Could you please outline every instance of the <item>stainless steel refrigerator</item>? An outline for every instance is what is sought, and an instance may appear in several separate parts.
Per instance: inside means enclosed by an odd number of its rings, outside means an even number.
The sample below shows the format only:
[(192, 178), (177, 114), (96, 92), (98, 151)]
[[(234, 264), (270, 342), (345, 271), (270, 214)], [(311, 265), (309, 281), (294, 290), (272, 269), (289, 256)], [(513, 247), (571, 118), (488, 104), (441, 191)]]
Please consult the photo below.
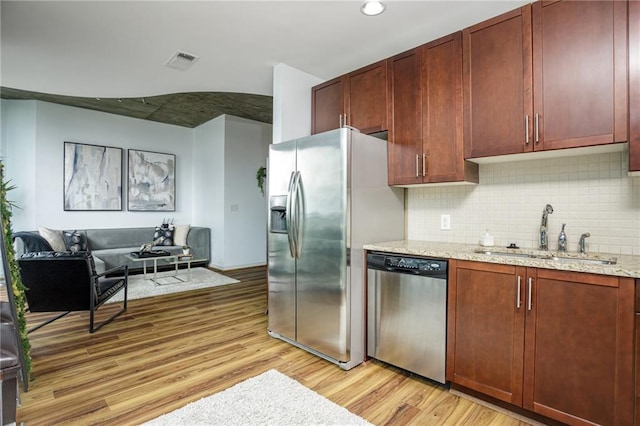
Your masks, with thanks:
[(293, 344), (337, 364), (346, 370), (363, 362), (365, 355), (365, 293), (364, 289), (365, 265), (363, 245), (368, 243), (402, 239), (404, 235), (404, 193), (402, 189), (389, 187), (387, 177), (387, 144), (385, 140), (361, 134), (347, 127), (311, 136), (271, 145), (268, 162), (268, 292), (269, 334)]

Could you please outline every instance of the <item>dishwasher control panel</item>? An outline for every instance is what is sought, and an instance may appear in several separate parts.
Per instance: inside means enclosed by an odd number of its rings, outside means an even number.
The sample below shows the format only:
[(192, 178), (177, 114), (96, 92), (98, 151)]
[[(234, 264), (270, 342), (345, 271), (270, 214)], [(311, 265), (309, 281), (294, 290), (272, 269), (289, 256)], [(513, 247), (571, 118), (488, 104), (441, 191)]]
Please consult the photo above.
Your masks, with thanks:
[(446, 260), (432, 259), (403, 256), (398, 256), (387, 254), (373, 253), (369, 253), (367, 257), (368, 268), (373, 269), (384, 270), (402, 273), (410, 273), (422, 275), (446, 275), (448, 262)]

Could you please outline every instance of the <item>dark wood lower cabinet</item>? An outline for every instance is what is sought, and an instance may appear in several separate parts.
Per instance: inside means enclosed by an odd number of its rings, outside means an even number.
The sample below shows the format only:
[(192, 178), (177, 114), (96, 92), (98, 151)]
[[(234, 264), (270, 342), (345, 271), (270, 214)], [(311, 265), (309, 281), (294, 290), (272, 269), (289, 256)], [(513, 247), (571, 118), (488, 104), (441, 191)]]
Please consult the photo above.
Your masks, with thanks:
[(635, 364), (636, 371), (635, 380), (635, 424), (640, 426), (640, 311), (639, 309), (637, 314), (636, 312), (636, 341)]
[(455, 383), (541, 415), (569, 424), (632, 425), (634, 420), (633, 375), (634, 333), (634, 279), (609, 276), (463, 261), (452, 261), (450, 277), (448, 379)]

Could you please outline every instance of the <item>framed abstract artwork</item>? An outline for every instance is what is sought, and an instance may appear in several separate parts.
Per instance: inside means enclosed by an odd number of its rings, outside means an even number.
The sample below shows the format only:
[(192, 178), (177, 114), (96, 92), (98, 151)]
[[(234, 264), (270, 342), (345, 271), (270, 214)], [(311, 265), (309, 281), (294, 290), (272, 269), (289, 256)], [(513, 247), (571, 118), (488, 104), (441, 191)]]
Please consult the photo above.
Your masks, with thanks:
[(64, 211), (117, 211), (122, 210), (122, 172), (123, 158), (122, 149), (118, 148), (70, 142), (64, 142)]
[(128, 211), (175, 211), (175, 166), (176, 158), (174, 154), (169, 154), (129, 149), (128, 154)]

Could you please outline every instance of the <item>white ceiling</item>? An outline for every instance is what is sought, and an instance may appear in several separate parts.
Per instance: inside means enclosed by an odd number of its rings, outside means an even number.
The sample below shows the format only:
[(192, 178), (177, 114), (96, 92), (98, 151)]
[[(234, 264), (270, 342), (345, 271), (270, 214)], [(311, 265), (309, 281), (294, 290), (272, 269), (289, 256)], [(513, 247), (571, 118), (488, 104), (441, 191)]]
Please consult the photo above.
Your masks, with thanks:
[[(283, 63), (323, 79), (328, 79), (432, 40), (522, 5), (529, 1), (387, 1), (387, 10), (378, 17), (366, 17), (359, 12), (362, 1), (23, 1), (1, 0), (0, 86), (43, 93), (92, 97), (127, 97), (203, 91), (217, 91), (272, 95), (273, 65)], [(179, 71), (165, 67), (165, 63), (178, 49), (201, 57), (189, 71)]]

